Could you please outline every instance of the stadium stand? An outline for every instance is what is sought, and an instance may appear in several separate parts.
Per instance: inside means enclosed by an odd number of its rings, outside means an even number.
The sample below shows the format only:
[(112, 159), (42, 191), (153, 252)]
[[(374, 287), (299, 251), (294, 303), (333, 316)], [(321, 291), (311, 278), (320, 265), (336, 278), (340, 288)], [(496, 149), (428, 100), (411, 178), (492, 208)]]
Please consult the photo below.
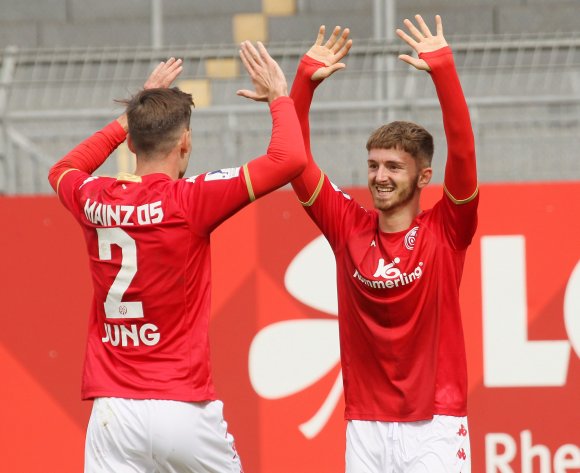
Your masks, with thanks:
[[(106, 0), (88, 5), (82, 0), (19, 1), (0, 0), (0, 156), (0, 194), (34, 194), (51, 192), (45, 178), (48, 167), (68, 149), (121, 112), (112, 99), (125, 97), (138, 89), (153, 64), (169, 56), (183, 57), (187, 66), (179, 86), (193, 93), (196, 106), (192, 119), (194, 146), (189, 172), (193, 174), (228, 163), (241, 163), (263, 151), (270, 124), (263, 104), (248, 103), (234, 94), (237, 89), (249, 85), (237, 58), (237, 41), (248, 39), (265, 41), (291, 81), (298, 59), (312, 41), (320, 23), (351, 26), (355, 44), (347, 60), (348, 68), (319, 89), (313, 112), (313, 142), (315, 155), (328, 174), (340, 185), (358, 185), (366, 183), (364, 144), (370, 131), (387, 119), (411, 119), (424, 125), (438, 137), (442, 136), (440, 115), (431, 82), (392, 58), (405, 49), (398, 40), (373, 39), (373, 1), (289, 0), (194, 1), (167, 0), (163, 3), (164, 47), (151, 47), (150, 0), (115, 1)], [(563, 180), (580, 178), (580, 34), (580, 10), (575, 2), (527, 0), (438, 0), (397, 3), (397, 23), (419, 10), (428, 17), (437, 12), (444, 16), (472, 114), (478, 151), (480, 179), (485, 182)], [(100, 171), (109, 175), (132, 167), (128, 151), (123, 147)], [(437, 156), (444, 156), (445, 144), (436, 139), (435, 181), (442, 180)]]

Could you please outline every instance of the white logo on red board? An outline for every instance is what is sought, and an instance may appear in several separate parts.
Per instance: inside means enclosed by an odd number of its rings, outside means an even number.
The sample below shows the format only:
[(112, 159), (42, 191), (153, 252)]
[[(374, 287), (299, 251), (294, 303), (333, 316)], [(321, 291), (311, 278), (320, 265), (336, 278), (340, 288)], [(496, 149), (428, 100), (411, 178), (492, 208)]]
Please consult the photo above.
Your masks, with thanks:
[[(337, 368), (340, 362), (340, 355), (337, 314), (338, 314), (336, 291), (336, 270), (334, 256), (326, 239), (321, 236), (311, 242), (298, 253), (288, 267), (285, 276), (285, 287), (297, 300), (317, 310), (327, 313), (329, 317), (325, 318), (285, 320), (264, 327), (253, 339), (249, 354), (249, 371), (251, 384), (257, 394), (266, 399), (279, 399), (291, 396), (317, 383), (331, 371)], [(313, 415), (309, 420), (298, 425), (300, 431), (308, 440), (316, 437), (323, 429), (334, 412), (342, 394), (342, 371), (339, 370), (334, 382), (321, 405), (312, 407)]]

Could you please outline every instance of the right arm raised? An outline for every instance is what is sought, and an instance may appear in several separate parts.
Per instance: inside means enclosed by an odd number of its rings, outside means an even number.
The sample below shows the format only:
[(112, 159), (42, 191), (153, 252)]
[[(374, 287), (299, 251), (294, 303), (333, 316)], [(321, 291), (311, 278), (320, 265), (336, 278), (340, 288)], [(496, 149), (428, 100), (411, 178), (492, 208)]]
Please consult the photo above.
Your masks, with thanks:
[(315, 89), (322, 81), (337, 71), (347, 66), (340, 62), (348, 53), (352, 45), (352, 40), (348, 39), (349, 29), (344, 29), (341, 35), (341, 29), (338, 25), (324, 45), (325, 27), (321, 25), (315, 43), (301, 59), (291, 91), (290, 97), (293, 98), (301, 129), (307, 156), (307, 164), (305, 170), (296, 178), (292, 181), (292, 185), (300, 201), (306, 205), (312, 204), (323, 182), (323, 174), (314, 160), (312, 155), (310, 143), (309, 111)]
[[(58, 193), (58, 188), (62, 177), (70, 171), (77, 170), (91, 174), (102, 165), (112, 152), (125, 140), (128, 128), (126, 113), (122, 115), (102, 129), (91, 136), (78, 145), (54, 165), (49, 172), (48, 179), (53, 189)], [(168, 88), (183, 70), (181, 59), (170, 58), (165, 62), (161, 62), (152, 72), (144, 84), (144, 89), (161, 88)]]
[(270, 192), (287, 183), (302, 172), (306, 161), (302, 137), (292, 99), (288, 97), (286, 79), (280, 67), (269, 54), (260, 41), (255, 48), (250, 41), (245, 41), (241, 44), (240, 57), (249, 75), (254, 86), (254, 90), (239, 90), (236, 94), (258, 101), (265, 101), (269, 103), (272, 120), (272, 131), (271, 140), (266, 154), (249, 162), (243, 167), (245, 180), (252, 200)]

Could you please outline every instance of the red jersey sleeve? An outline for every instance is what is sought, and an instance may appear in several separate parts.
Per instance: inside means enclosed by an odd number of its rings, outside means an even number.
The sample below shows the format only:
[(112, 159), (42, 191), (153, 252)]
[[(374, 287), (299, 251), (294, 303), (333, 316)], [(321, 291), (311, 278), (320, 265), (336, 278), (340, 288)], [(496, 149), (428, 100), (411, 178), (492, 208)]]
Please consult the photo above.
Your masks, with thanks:
[(306, 158), (300, 125), (296, 113), (293, 100), (288, 97), (280, 97), (269, 104), (272, 118), (272, 133), (270, 143), (266, 154), (251, 161), (243, 167), (244, 175), (250, 194), (251, 200), (262, 196), (286, 184), (302, 172), (306, 162)]
[(461, 205), (455, 204), (451, 199), (446, 196), (441, 199), (433, 208), (432, 214), (436, 225), (440, 230), (440, 236), (442, 240), (447, 242), (448, 246), (457, 251), (463, 251), (470, 245), (476, 230), (478, 221), (477, 210), (479, 199), (479, 193), (477, 193), (474, 198)]
[(431, 69), (430, 73), (434, 83), (441, 107), (448, 150), (444, 180), (445, 190), (449, 198), (456, 204), (464, 203), (474, 198), (477, 192), (477, 180), (475, 150), (474, 138), (468, 109), (454, 63), (452, 52), (448, 46), (436, 51), (420, 54), (421, 58), (425, 60)]
[(372, 213), (370, 213), (353, 199), (350, 195), (343, 191), (331, 182), (327, 177), (323, 175), (322, 183), (313, 196), (311, 204), (303, 204), (308, 214), (324, 235), (335, 252), (340, 251), (347, 242), (352, 233), (357, 231), (361, 222), (374, 218)]
[(289, 97), (280, 97), (271, 103), (271, 110), (273, 126), (271, 139), (267, 154), (253, 160), (241, 167), (218, 170), (183, 180), (179, 184), (181, 204), (186, 212), (186, 217), (197, 231), (204, 235), (208, 234), (222, 222), (249, 203), (289, 182), (294, 177), (302, 171), (305, 161), (304, 146), (293, 102)]
[(292, 186), (298, 197), (304, 203), (309, 202), (314, 194), (319, 190), (324, 178), (323, 174), (314, 160), (311, 150), (310, 141), (309, 112), (314, 92), (316, 88), (322, 81), (312, 81), (311, 78), (314, 72), (318, 69), (326, 65), (305, 55), (300, 61), (290, 95), (293, 98), (297, 113), (306, 152), (307, 160), (306, 166), (303, 172), (297, 178), (292, 181)]
[(57, 193), (60, 200), (67, 209), (78, 219), (82, 212), (79, 205), (78, 193), (84, 183), (97, 178), (90, 175), (95, 171), (126, 138), (126, 132), (119, 123), (115, 120), (78, 145), (60, 160), (50, 169), (48, 177), (50, 184)]
[(49, 172), (48, 179), (54, 190), (58, 193), (59, 181), (63, 178), (65, 174), (75, 169), (83, 172), (87, 174), (92, 174), (110, 155), (125, 139), (127, 134), (119, 122), (115, 120), (78, 145), (54, 165)]
[(177, 192), (175, 199), (180, 205), (184, 213), (184, 217), (189, 223), (198, 236), (207, 237), (219, 224), (251, 202), (248, 186), (246, 184), (241, 166), (234, 168), (220, 169), (177, 181), (175, 188)]
[(476, 230), (477, 222), (478, 193), (475, 148), (473, 133), (468, 109), (454, 63), (452, 52), (448, 46), (436, 51), (419, 55), (428, 63), (431, 69), (430, 73), (434, 83), (441, 107), (448, 151), (444, 179), (444, 195), (442, 200), (434, 209), (434, 215), (440, 216), (440, 224), (443, 230), (443, 236), (452, 248), (459, 250), (465, 249), (470, 243)]

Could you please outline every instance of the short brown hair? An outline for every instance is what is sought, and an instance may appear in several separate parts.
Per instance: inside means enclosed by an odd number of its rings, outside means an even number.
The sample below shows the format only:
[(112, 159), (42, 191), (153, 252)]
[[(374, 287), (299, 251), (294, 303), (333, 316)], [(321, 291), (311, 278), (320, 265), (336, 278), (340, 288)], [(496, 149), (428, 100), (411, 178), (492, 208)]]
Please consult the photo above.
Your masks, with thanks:
[(408, 153), (420, 162), (421, 167), (430, 167), (434, 150), (433, 136), (421, 126), (412, 122), (402, 121), (395, 121), (377, 128), (369, 137), (366, 145), (367, 151), (374, 149), (399, 149)]
[(136, 153), (146, 154), (167, 152), (174, 146), (176, 141), (184, 129), (189, 129), (191, 114), (191, 108), (194, 104), (191, 94), (186, 93), (175, 87), (173, 88), (156, 88), (143, 90), (128, 100), (122, 102), (126, 104), (129, 132)]

